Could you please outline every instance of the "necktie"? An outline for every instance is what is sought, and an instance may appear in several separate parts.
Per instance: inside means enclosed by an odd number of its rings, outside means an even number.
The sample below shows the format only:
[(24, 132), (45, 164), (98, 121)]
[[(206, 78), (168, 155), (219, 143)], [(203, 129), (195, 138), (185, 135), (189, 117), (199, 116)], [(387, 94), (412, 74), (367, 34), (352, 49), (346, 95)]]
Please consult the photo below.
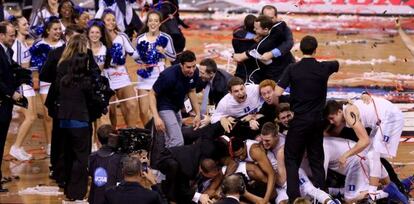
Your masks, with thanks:
[(203, 98), (201, 108), (201, 115), (207, 114), (206, 113), (207, 106), (208, 104), (209, 98), (208, 98), (211, 86), (210, 87), (210, 83), (209, 81), (204, 89)]
[(7, 48), (8, 59), (10, 64), (12, 63), (13, 50), (9, 48)]

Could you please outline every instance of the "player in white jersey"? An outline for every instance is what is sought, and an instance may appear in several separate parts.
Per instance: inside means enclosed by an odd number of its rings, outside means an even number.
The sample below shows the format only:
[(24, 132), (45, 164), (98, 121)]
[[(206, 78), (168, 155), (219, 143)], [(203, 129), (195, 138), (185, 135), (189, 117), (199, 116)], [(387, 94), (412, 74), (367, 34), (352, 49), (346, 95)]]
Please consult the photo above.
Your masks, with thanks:
[(361, 154), (352, 156), (348, 158), (344, 166), (340, 166), (339, 159), (346, 151), (355, 146), (355, 142), (347, 139), (336, 137), (325, 136), (323, 141), (325, 160), (324, 166), (327, 173), (328, 168), (340, 174), (345, 176), (344, 195), (345, 201), (351, 203), (365, 198), (368, 192), (368, 175), (369, 171), (366, 160), (363, 159), (365, 155)]
[[(106, 57), (111, 57), (109, 66), (105, 68), (104, 72), (110, 83), (110, 87), (116, 92), (116, 97), (119, 99), (131, 98), (136, 96), (136, 92), (133, 87), (125, 65), (126, 59), (126, 53), (133, 57), (131, 58), (138, 59), (139, 57), (138, 52), (134, 48), (129, 40), (128, 36), (120, 31), (117, 26), (114, 12), (106, 9), (102, 16), (102, 20), (104, 21), (107, 43), (110, 55)], [(121, 103), (121, 110), (128, 127), (135, 127), (137, 124), (137, 106), (138, 104), (137, 99), (131, 99)], [(110, 114), (112, 125), (116, 125), (116, 111), (115, 105), (111, 105)]]
[(258, 112), (263, 104), (263, 100), (260, 95), (258, 85), (253, 84), (245, 85), (241, 79), (237, 77), (233, 77), (229, 82), (228, 89), (229, 87), (229, 93), (224, 96), (220, 101), (216, 109), (211, 117), (211, 123), (220, 122), (222, 126), (226, 132), (230, 132), (235, 124), (235, 118), (239, 118), (246, 115), (250, 114), (254, 114)]
[[(332, 125), (336, 127), (342, 127), (347, 126), (353, 128), (359, 140), (354, 147), (351, 148), (340, 157), (339, 161), (341, 165), (345, 164), (347, 158), (366, 150), (369, 168), (369, 184), (370, 182), (369, 191), (370, 195), (375, 195), (379, 184), (380, 179), (384, 179), (384, 172), (382, 172), (380, 157), (395, 157), (397, 152), (399, 141), (404, 123), (403, 115), (399, 108), (395, 106), (390, 102), (384, 99), (370, 96), (369, 94), (363, 94), (363, 99), (344, 104), (334, 101), (328, 101), (325, 111), (325, 115)], [(368, 127), (373, 129), (369, 137), (364, 127)]]
[(249, 140), (244, 141), (239, 138), (233, 138), (231, 144), (231, 146), (234, 158), (240, 161), (255, 163), (259, 166), (264, 175), (267, 179), (266, 180), (267, 185), (266, 192), (263, 199), (266, 204), (268, 202), (274, 190), (276, 180), (274, 171), (270, 162), (267, 157), (266, 152), (262, 145), (258, 142), (254, 140)]
[[(138, 83), (136, 87), (139, 95), (148, 95), (159, 75), (164, 70), (166, 61), (173, 62), (176, 58), (176, 53), (174, 47), (172, 38), (166, 33), (160, 31), (161, 22), (162, 18), (160, 13), (156, 11), (149, 11), (142, 32), (135, 40), (140, 58), (137, 62), (138, 64)], [(143, 97), (139, 99), (140, 115), (141, 120), (145, 125), (150, 118), (151, 118), (149, 108), (149, 97)]]
[[(28, 160), (32, 159), (32, 155), (27, 153), (23, 148), (22, 144), (36, 118), (37, 114), (36, 109), (36, 101), (35, 92), (32, 86), (24, 84), (19, 87), (19, 92), (28, 99), (28, 109), (21, 109), (24, 115), (24, 119), (18, 131), (16, 139), (14, 143), (10, 149), (10, 155), (21, 161)], [(30, 56), (29, 47), (26, 41), (26, 38), (29, 34), (29, 27), (28, 22), (24, 16), (20, 16), (18, 17), (11, 17), (10, 21), (16, 29), (17, 33), (17, 36), (12, 48), (14, 52), (13, 55), (13, 61), (17, 62), (22, 68), (30, 69)]]
[[(62, 39), (62, 30), (60, 21), (57, 19), (52, 19), (45, 25), (45, 29), (42, 35), (42, 39), (34, 43), (30, 49), (31, 51), (31, 62), (30, 60), (31, 67), (35, 68), (40, 71), (44, 64), (47, 58), (49, 51), (55, 49), (64, 45), (65, 44)], [(50, 146), (52, 126), (52, 120), (48, 114), (47, 108), (44, 105), (44, 122), (45, 132), (47, 140), (48, 145), (46, 149), (47, 154), (50, 155)], [(39, 86), (39, 91), (43, 104), (45, 103), (48, 92), (51, 84), (46, 82), (40, 81)]]

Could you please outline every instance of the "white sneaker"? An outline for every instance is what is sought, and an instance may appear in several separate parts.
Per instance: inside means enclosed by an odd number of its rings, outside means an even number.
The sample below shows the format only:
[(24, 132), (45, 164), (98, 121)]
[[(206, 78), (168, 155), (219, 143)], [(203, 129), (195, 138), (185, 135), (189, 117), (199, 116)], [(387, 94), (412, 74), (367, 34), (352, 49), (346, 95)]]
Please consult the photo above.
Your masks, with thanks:
[(20, 152), (21, 150), (22, 154), (29, 158), (32, 158), (33, 157), (32, 154), (27, 153), (22, 146), (21, 148), (20, 146)]
[(26, 156), (26, 155), (23, 154), (20, 148), (18, 148), (13, 145), (10, 150), (9, 154), (17, 159), (17, 160), (22, 161), (30, 160), (31, 158)]
[(386, 198), (388, 197), (388, 193), (387, 193), (382, 190), (377, 190), (377, 191), (370, 193), (369, 194), (369, 198), (370, 196), (371, 200), (375, 201), (381, 199)]
[(51, 153), (51, 144), (48, 144), (46, 147), (46, 153), (49, 157)]

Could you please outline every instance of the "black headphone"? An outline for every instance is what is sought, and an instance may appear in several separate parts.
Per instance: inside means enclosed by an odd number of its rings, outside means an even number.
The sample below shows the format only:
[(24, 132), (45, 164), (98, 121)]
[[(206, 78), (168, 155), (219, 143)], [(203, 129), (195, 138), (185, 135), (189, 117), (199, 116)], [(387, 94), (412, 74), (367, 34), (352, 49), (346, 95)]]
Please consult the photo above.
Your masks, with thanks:
[[(239, 179), (238, 189), (238, 193), (241, 195), (245, 193), (246, 187), (243, 177), (240, 173), (235, 173), (230, 175), (231, 176), (237, 176)], [(230, 190), (228, 186), (228, 183), (227, 178), (225, 178), (222, 183), (221, 188), (222, 188), (222, 192), (223, 194), (227, 194)]]

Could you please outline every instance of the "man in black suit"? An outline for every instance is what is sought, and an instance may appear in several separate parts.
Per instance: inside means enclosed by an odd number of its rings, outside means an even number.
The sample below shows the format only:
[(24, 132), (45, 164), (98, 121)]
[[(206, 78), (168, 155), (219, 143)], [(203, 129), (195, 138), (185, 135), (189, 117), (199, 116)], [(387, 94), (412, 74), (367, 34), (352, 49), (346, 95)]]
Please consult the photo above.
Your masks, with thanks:
[(206, 106), (211, 105), (217, 106), (219, 102), (228, 92), (227, 86), (227, 82), (232, 78), (232, 75), (226, 71), (222, 69), (218, 69), (216, 63), (213, 59), (208, 58), (201, 60), (199, 68), (200, 78), (197, 84), (196, 88), (196, 92), (199, 92), (204, 89), (204, 94), (201, 109), (201, 114), (206, 114)]
[[(19, 101), (23, 96), (16, 91), (17, 87), (20, 85), (15, 82), (17, 81), (14, 76), (12, 67), (14, 63), (12, 59), (13, 53), (11, 48), (15, 40), (16, 36), (16, 31), (13, 25), (8, 22), (0, 22), (0, 160), (3, 156), (4, 147), (7, 136), (8, 131), (12, 116), (13, 101)], [(0, 183), (0, 192), (5, 192), (8, 190), (2, 188)], [(1, 161), (0, 164), (0, 179), (2, 178), (1, 167)]]
[(284, 72), (273, 93), (277, 96), (281, 96), (286, 88), (290, 87), (291, 110), (294, 114), (293, 119), (289, 122), (289, 126), (284, 148), (286, 172), (287, 172), (287, 193), (289, 197), (289, 203), (293, 203), (296, 198), (300, 196), (298, 170), (306, 150), (313, 177), (313, 184), (318, 188), (325, 190), (325, 172), (323, 167), (324, 163), (323, 136), (324, 123), (323, 112), (326, 103), (327, 87), (327, 83), (330, 76), (339, 69), (339, 65), (338, 61), (330, 61), (320, 62), (315, 59), (316, 50), (318, 46), (316, 38), (312, 36), (305, 36), (300, 43), (300, 48), (303, 54), (303, 58), (299, 62), (289, 65)]
[(122, 169), (124, 177), (124, 181), (120, 184), (107, 190), (104, 196), (104, 203), (107, 204), (130, 203), (151, 204), (162, 204), (161, 198), (158, 192), (147, 189), (143, 187), (140, 183), (142, 183), (144, 178), (143, 177), (142, 167), (141, 163), (138, 158), (134, 157), (127, 157), (123, 162), (123, 167)]
[(261, 40), (244, 53), (236, 54), (234, 56), (234, 60), (238, 62), (242, 62), (248, 59), (255, 59), (257, 67), (259, 69), (255, 75), (260, 82), (265, 79), (271, 79), (275, 81), (278, 81), (283, 71), (287, 66), (295, 61), (293, 56), (290, 51), (294, 44), (291, 30), (284, 21), (277, 21), (277, 9), (271, 5), (267, 5), (263, 7), (261, 15), (256, 19), (254, 25), (256, 34)]

